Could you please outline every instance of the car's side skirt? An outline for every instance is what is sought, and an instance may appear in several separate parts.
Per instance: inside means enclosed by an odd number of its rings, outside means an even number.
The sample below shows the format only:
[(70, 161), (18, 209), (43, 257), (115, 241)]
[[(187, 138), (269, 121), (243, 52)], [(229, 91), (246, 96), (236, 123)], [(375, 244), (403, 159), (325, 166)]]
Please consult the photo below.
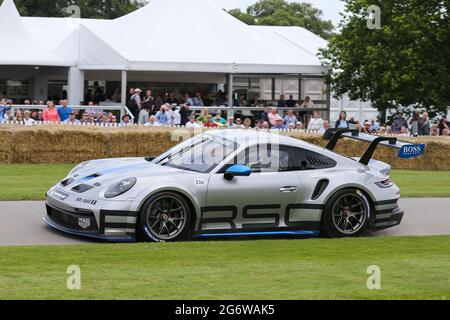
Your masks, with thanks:
[(268, 204), (266, 205), (250, 205), (243, 207), (240, 215), (238, 215), (238, 207), (233, 205), (225, 206), (202, 207), (199, 224), (194, 233), (194, 237), (223, 236), (282, 235), (317, 235), (320, 229), (321, 219), (324, 206), (319, 204), (290, 204), (286, 206), (283, 213), (281, 204)]

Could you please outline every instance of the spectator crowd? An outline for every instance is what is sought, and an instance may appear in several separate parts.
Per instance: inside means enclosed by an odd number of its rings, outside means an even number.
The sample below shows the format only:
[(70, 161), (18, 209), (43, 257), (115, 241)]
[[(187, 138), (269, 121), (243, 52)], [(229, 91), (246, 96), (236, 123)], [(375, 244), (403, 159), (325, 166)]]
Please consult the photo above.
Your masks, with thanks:
[[(12, 101), (7, 99), (0, 99), (0, 123), (9, 122), (31, 125), (42, 122), (47, 123), (59, 123), (77, 125), (112, 125), (119, 126), (135, 124), (152, 127), (167, 126), (181, 126), (189, 128), (227, 128), (288, 130), (299, 129), (322, 133), (331, 128), (355, 128), (364, 133), (377, 134), (390, 134), (410, 136), (450, 136), (450, 124), (446, 115), (441, 116), (437, 122), (430, 119), (428, 112), (415, 112), (409, 117), (405, 117), (401, 111), (396, 114), (390, 125), (383, 124), (380, 117), (372, 120), (359, 121), (352, 118), (348, 119), (346, 112), (342, 111), (334, 123), (323, 118), (321, 113), (314, 110), (314, 103), (308, 96), (301, 102), (295, 101), (291, 95), (288, 99), (282, 94), (276, 104), (263, 104), (256, 95), (248, 103), (245, 95), (241, 95), (235, 102), (235, 106), (244, 107), (262, 107), (262, 111), (256, 112), (243, 112), (232, 117), (227, 118), (221, 110), (211, 113), (211, 108), (204, 108), (198, 115), (191, 107), (204, 107), (205, 103), (201, 93), (197, 92), (193, 97), (188, 92), (179, 100), (173, 93), (162, 96), (153, 97), (152, 91), (148, 90), (144, 93), (138, 88), (132, 88), (129, 92), (127, 106), (133, 116), (125, 115), (121, 118), (117, 113), (105, 111), (93, 101), (88, 102), (84, 110), (76, 111), (71, 108), (65, 99), (59, 101), (57, 105), (52, 101), (46, 102), (25, 100), (23, 108), (12, 108)], [(227, 99), (223, 92), (219, 91), (215, 98), (214, 105), (227, 105)]]

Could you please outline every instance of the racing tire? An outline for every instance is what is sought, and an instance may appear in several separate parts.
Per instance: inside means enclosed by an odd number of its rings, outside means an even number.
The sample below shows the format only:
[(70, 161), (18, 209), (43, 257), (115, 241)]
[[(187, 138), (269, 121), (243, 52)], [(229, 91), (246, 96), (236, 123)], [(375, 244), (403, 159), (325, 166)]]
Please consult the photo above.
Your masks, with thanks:
[(137, 229), (138, 239), (147, 242), (172, 242), (189, 240), (191, 236), (192, 221), (191, 209), (185, 198), (177, 193), (173, 192), (161, 192), (150, 197), (144, 204), (139, 215)]
[(364, 193), (356, 189), (344, 189), (334, 194), (329, 200), (325, 206), (323, 214), (321, 231), (323, 236), (331, 238), (355, 237), (360, 235), (366, 231), (370, 225), (371, 217), (371, 207), (369, 201)]

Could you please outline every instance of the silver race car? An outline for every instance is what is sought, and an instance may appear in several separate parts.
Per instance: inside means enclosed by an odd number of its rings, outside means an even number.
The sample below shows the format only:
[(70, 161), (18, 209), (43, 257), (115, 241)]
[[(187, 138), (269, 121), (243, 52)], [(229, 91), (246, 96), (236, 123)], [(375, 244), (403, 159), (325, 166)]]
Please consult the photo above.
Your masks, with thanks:
[[(46, 199), (47, 216), (44, 220), (50, 226), (67, 233), (116, 242), (141, 240), (158, 242), (188, 240), (194, 238), (280, 235), (342, 237), (359, 235), (365, 231), (389, 228), (400, 224), (404, 213), (397, 205), (400, 195), (399, 188), (389, 179), (390, 165), (371, 159), (378, 145), (400, 149), (399, 156), (403, 158), (417, 157), (424, 153), (425, 146), (399, 142), (395, 139), (361, 134), (354, 130), (330, 129), (323, 137), (329, 141), (325, 148), (274, 133), (242, 130), (220, 130), (204, 132), (182, 143), (155, 159), (131, 158), (89, 161), (79, 165), (62, 181), (48, 191)], [(333, 152), (339, 140), (344, 137), (370, 142), (367, 152), (360, 158), (348, 158)]]

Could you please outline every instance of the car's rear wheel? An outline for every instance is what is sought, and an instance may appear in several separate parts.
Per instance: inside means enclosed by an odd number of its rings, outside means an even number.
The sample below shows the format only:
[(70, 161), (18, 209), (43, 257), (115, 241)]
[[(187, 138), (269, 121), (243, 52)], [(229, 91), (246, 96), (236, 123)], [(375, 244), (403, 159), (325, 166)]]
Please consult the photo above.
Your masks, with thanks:
[(173, 192), (164, 192), (151, 196), (145, 203), (141, 210), (138, 231), (143, 240), (151, 242), (170, 242), (187, 240), (190, 232), (191, 222), (191, 215), (190, 208), (183, 196)]
[(324, 215), (322, 221), (322, 234), (328, 237), (352, 237), (360, 235), (365, 231), (370, 224), (371, 207), (369, 202), (364, 193), (356, 189), (346, 189), (340, 191), (333, 195), (327, 203), (324, 210)]

